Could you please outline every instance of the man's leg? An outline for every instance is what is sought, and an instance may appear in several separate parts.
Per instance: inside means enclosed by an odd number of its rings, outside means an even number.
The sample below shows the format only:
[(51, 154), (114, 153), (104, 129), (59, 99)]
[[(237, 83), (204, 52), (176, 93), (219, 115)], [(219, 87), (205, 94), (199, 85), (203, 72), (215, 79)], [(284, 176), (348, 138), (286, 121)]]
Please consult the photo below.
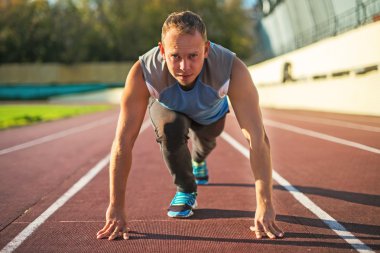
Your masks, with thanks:
[(206, 158), (215, 147), (216, 145), (216, 139), (222, 132), (224, 128), (226, 115), (217, 121), (209, 125), (201, 125), (193, 121), (190, 127), (191, 129), (192, 150), (192, 154), (191, 154), (193, 161), (199, 163), (205, 161)]
[(197, 188), (192, 170), (191, 157), (187, 144), (188, 137), (191, 120), (184, 115), (168, 109), (159, 104), (156, 100), (151, 99), (149, 107), (149, 111), (150, 117), (154, 126), (157, 139), (157, 141), (160, 145), (162, 154), (165, 162), (173, 178), (174, 183), (177, 187), (177, 191), (189, 193), (196, 192)]
[(220, 135), (224, 128), (225, 116), (218, 121), (206, 126), (197, 124), (194, 121), (191, 127), (192, 151), (192, 160), (193, 173), (195, 177), (196, 184), (201, 185), (208, 184), (209, 180), (209, 175), (207, 165), (205, 159), (216, 146), (216, 137)]

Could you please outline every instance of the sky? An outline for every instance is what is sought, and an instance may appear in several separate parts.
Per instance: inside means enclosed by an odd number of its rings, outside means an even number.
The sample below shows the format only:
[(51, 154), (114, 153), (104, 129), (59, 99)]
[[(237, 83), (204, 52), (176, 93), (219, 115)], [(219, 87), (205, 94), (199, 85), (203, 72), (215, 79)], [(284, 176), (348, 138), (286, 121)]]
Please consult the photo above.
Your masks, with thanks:
[(243, 6), (247, 8), (249, 8), (253, 6), (253, 4), (254, 4), (258, 1), (256, 0), (243, 0)]

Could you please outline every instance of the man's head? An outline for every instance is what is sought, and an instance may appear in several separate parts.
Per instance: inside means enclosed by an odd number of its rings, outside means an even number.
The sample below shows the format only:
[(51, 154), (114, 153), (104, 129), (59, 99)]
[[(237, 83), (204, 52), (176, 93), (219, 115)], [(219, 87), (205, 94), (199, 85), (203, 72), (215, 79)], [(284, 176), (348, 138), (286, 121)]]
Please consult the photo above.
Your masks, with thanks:
[(165, 21), (162, 28), (161, 39), (163, 42), (167, 32), (172, 28), (176, 29), (182, 34), (194, 34), (197, 30), (201, 35), (205, 43), (207, 40), (207, 33), (205, 24), (202, 19), (199, 15), (193, 12), (189, 11), (184, 11), (182, 12), (174, 12), (169, 15)]
[(161, 41), (159, 45), (161, 53), (166, 62), (169, 71), (173, 76), (181, 85), (186, 86), (193, 84), (196, 78), (202, 70), (204, 59), (208, 57), (209, 43), (207, 40), (207, 34), (205, 25), (200, 16), (190, 11), (186, 11), (182, 12), (177, 12), (170, 14), (164, 23), (162, 29)]

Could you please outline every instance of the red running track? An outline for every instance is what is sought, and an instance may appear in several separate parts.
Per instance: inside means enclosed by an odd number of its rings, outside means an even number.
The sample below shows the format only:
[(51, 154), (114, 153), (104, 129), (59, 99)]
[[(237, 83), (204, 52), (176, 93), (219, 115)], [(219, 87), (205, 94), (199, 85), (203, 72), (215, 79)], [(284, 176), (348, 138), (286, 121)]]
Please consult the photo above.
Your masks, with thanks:
[(276, 207), (278, 224), (286, 231), (286, 238), (279, 240), (257, 240), (248, 228), (253, 224), (255, 205), (255, 194), (252, 174), (246, 154), (247, 147), (232, 112), (228, 117), (225, 133), (218, 140), (218, 146), (208, 159), (211, 180), (209, 185), (199, 187), (199, 207), (192, 218), (185, 220), (177, 220), (166, 217), (166, 209), (175, 191), (168, 172), (163, 162), (150, 125), (146, 124), (136, 143), (133, 164), (127, 188), (127, 207), (130, 230), (130, 240), (107, 241), (95, 239), (95, 233), (104, 225), (104, 216), (108, 201), (108, 175), (106, 163), (116, 125), (117, 111), (105, 112), (15, 129), (0, 131), (0, 230), (0, 252), (242, 252), (375, 252), (380, 250), (380, 173), (380, 118), (300, 111), (270, 110), (266, 108), (263, 112), (267, 132), (271, 142), (274, 170), (274, 203)]

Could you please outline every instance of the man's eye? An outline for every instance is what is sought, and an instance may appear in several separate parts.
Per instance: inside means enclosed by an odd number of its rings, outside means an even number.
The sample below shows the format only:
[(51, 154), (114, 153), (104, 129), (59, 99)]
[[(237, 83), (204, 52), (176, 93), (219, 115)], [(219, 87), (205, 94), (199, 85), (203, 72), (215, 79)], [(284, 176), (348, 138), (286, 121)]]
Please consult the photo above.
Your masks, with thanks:
[(179, 59), (179, 56), (177, 55), (172, 55), (172, 58), (175, 59)]
[(199, 55), (195, 54), (192, 54), (191, 53), (190, 58), (195, 58)]

